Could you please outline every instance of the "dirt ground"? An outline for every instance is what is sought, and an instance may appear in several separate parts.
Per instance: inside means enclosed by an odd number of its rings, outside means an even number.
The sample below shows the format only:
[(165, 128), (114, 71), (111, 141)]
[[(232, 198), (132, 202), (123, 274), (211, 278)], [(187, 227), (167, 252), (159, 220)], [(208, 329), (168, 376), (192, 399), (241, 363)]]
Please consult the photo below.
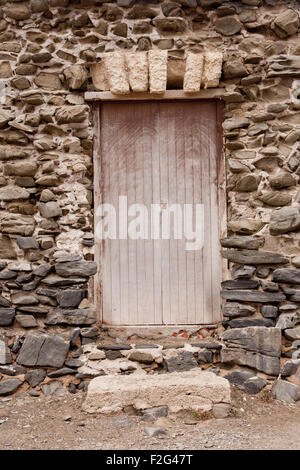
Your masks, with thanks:
[[(232, 388), (233, 408), (230, 418), (222, 419), (208, 419), (204, 416), (200, 420), (193, 417), (161, 418), (155, 423), (144, 423), (139, 416), (130, 416), (125, 414), (110, 416), (83, 413), (80, 408), (85, 394), (67, 395), (63, 397), (18, 397), (0, 399), (0, 450), (22, 450), (26, 449), (37, 450), (51, 449), (98, 450), (141, 450), (145, 449), (156, 450), (196, 450), (279, 449), (300, 450), (300, 402), (295, 405), (288, 405), (275, 401), (265, 394), (258, 396), (243, 395), (238, 389)], [(144, 430), (145, 426), (164, 428), (168, 433), (155, 437), (149, 437)]]

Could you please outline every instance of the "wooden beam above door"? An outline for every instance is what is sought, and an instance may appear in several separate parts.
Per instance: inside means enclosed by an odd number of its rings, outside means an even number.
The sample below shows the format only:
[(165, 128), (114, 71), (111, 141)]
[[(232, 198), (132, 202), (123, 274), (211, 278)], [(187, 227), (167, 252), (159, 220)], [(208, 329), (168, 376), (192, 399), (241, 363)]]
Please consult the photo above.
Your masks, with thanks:
[(186, 100), (209, 99), (222, 99), (225, 93), (225, 88), (212, 88), (210, 89), (203, 89), (196, 93), (187, 93), (182, 90), (168, 90), (161, 94), (155, 94), (147, 92), (132, 92), (128, 94), (124, 95), (116, 95), (110, 92), (86, 92), (84, 96), (86, 101), (139, 101), (162, 100)]

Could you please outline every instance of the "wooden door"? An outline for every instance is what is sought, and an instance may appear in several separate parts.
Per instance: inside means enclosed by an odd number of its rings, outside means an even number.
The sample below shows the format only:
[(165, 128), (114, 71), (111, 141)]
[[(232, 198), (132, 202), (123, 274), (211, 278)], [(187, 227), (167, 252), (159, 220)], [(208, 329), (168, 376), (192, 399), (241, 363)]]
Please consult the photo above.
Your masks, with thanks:
[[(94, 177), (100, 179), (101, 202), (114, 206), (118, 218), (119, 196), (127, 196), (127, 207), (137, 203), (144, 205), (148, 210), (149, 239), (122, 238), (112, 239), (106, 239), (101, 241), (101, 273), (102, 323), (113, 325), (186, 325), (209, 324), (220, 320), (220, 294), (221, 264), (219, 252), (218, 164), (220, 159), (217, 132), (218, 103), (213, 100), (182, 102), (112, 102), (100, 104), (100, 151), (98, 157), (101, 162), (101, 172)], [(175, 203), (182, 207), (186, 204), (202, 204), (204, 212), (204, 244), (202, 249), (186, 251), (186, 239), (174, 239), (174, 227), (171, 222), (170, 239), (154, 239), (151, 230), (151, 204), (160, 205), (162, 212)], [(182, 222), (177, 212), (172, 221)]]

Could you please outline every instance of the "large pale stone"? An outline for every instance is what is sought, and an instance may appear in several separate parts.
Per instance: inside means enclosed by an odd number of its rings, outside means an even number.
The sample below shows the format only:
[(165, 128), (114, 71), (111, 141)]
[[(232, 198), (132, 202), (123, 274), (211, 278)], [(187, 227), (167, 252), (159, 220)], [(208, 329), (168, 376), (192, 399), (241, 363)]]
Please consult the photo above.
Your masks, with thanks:
[(294, 10), (289, 8), (284, 9), (279, 15), (276, 15), (275, 19), (271, 26), (271, 27), (276, 33), (280, 38), (285, 38), (296, 33), (298, 29), (299, 25), (299, 17), (298, 13)]
[(105, 65), (103, 60), (102, 62), (95, 64), (91, 65), (90, 69), (93, 85), (94, 86), (96, 90), (103, 91), (108, 91), (110, 90), (110, 86), (107, 77), (107, 75)]
[(29, 215), (11, 214), (6, 214), (1, 218), (0, 228), (3, 233), (18, 234), (25, 236), (29, 236), (33, 234), (35, 226), (35, 219)]
[(16, 252), (13, 246), (12, 242), (8, 236), (0, 234), (0, 259), (14, 259), (17, 257)]
[(184, 78), (184, 82), (183, 87), (185, 92), (196, 92), (200, 90), (202, 76), (204, 60), (202, 54), (196, 54), (188, 51), (186, 59), (186, 66)]
[(198, 368), (195, 368), (187, 372), (150, 375), (128, 375), (118, 376), (110, 375), (97, 377), (90, 382), (87, 397), (83, 405), (83, 410), (90, 413), (98, 412), (109, 414), (122, 411), (127, 406), (135, 406), (137, 402), (141, 402), (145, 403), (145, 408), (149, 408), (157, 406), (167, 405), (170, 412), (178, 412), (182, 410), (207, 411), (212, 410), (213, 406), (218, 403), (230, 403), (230, 390), (229, 381), (210, 372), (205, 372)]
[(125, 94), (129, 93), (129, 86), (126, 69), (125, 62), (125, 57), (124, 53), (117, 51), (105, 54), (104, 57), (105, 69), (106, 67), (108, 81), (110, 86), (110, 91), (115, 94)]
[(36, 163), (34, 162), (26, 162), (20, 161), (22, 162), (12, 163), (8, 163), (4, 165), (4, 174), (8, 176), (34, 176), (36, 172), (38, 167)]
[(249, 235), (253, 233), (257, 232), (264, 226), (264, 222), (260, 221), (262, 220), (257, 220), (249, 218), (244, 218), (242, 219), (229, 221), (228, 224), (228, 229), (236, 233), (244, 235)]
[(87, 116), (88, 107), (85, 105), (79, 105), (69, 106), (65, 105), (57, 108), (55, 115), (58, 124), (79, 123), (83, 121)]
[(152, 50), (148, 52), (149, 69), (150, 93), (163, 93), (166, 91), (167, 79), (167, 67), (168, 55), (167, 51), (163, 50), (162, 51), (156, 50)]
[(59, 75), (55, 73), (41, 72), (36, 77), (34, 80), (35, 84), (39, 87), (49, 90), (58, 90), (62, 89), (62, 84), (60, 80)]
[(218, 87), (222, 71), (223, 54), (218, 51), (210, 51), (205, 53), (204, 58), (204, 65), (202, 77), (202, 82), (201, 86), (206, 89), (207, 88), (211, 88)]
[(0, 188), (0, 201), (8, 201), (22, 199), (28, 199), (29, 197), (29, 192), (25, 189), (18, 186), (9, 185), (2, 188)]
[(64, 74), (66, 79), (68, 83), (69, 88), (72, 90), (77, 90), (81, 88), (86, 82), (88, 78), (88, 75), (86, 69), (81, 65), (73, 65), (64, 69)]
[(132, 91), (137, 92), (146, 92), (148, 89), (148, 57), (147, 52), (129, 52), (125, 55), (128, 74), (129, 84)]

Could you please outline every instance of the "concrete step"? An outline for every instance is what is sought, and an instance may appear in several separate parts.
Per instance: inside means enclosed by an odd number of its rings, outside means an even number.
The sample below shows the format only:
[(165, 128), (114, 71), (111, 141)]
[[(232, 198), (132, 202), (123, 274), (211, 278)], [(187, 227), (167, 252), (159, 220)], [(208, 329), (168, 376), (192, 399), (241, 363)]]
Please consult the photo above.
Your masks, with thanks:
[(120, 412), (129, 407), (141, 410), (159, 406), (167, 405), (170, 413), (177, 413), (183, 411), (208, 412), (212, 411), (215, 416), (222, 409), (224, 417), (229, 413), (231, 400), (229, 381), (210, 372), (203, 371), (197, 367), (188, 371), (148, 375), (141, 374), (123, 375), (105, 375), (94, 378), (89, 385), (86, 399), (83, 405), (83, 410), (89, 413), (99, 413), (110, 414)]

